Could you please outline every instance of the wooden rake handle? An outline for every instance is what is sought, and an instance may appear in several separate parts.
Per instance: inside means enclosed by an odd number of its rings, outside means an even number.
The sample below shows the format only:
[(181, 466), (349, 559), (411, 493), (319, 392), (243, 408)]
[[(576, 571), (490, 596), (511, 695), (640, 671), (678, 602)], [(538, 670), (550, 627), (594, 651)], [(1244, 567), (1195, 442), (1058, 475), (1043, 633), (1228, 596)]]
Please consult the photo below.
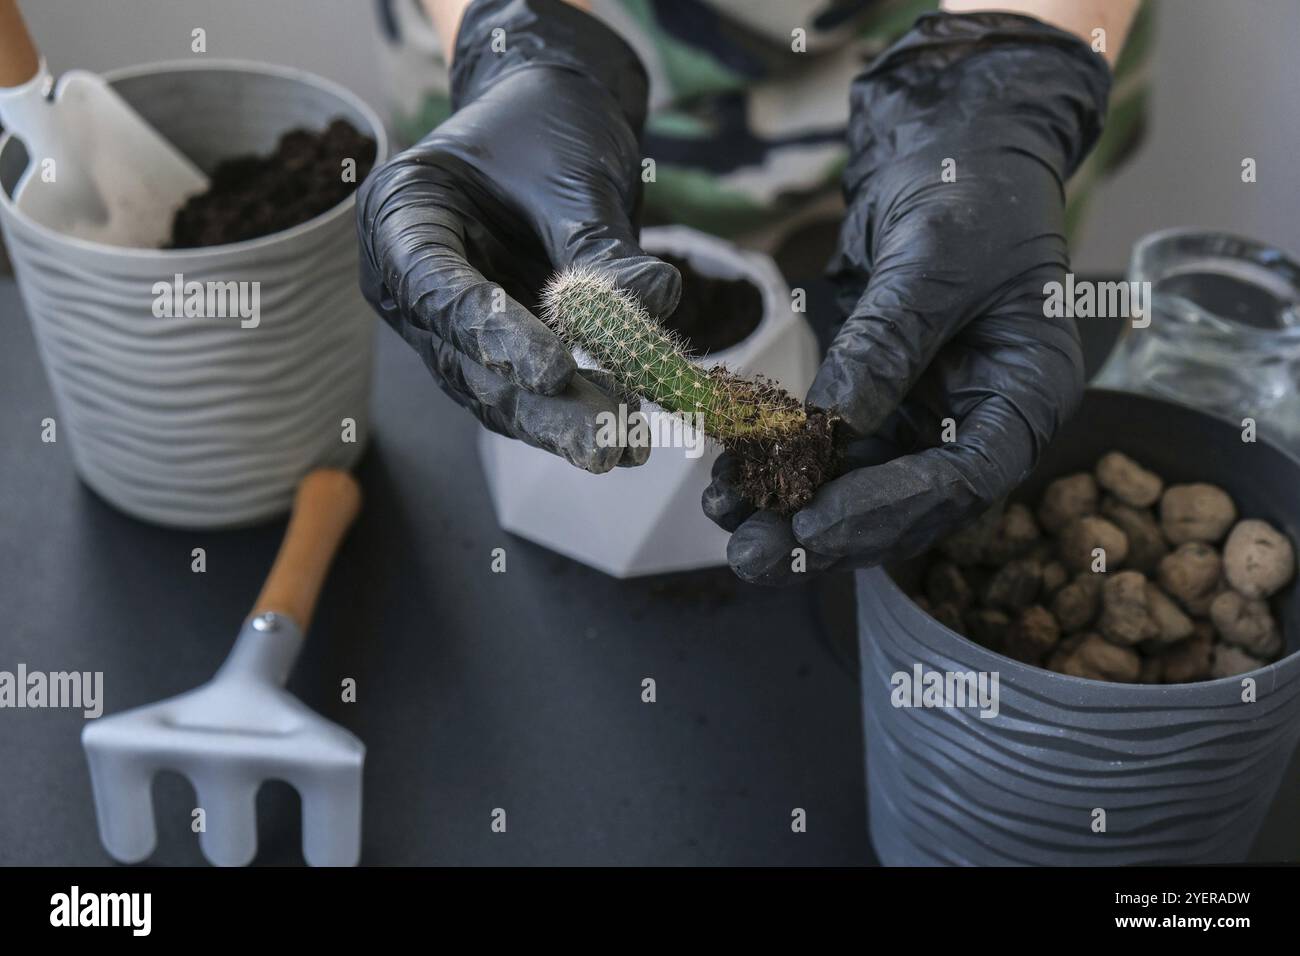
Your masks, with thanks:
[(335, 469), (318, 469), (308, 474), (298, 486), (289, 523), (275, 561), (252, 611), (253, 615), (272, 612), (290, 617), (304, 634), (308, 629), (315, 606), (334, 555), (360, 509), (361, 493), (357, 481), (348, 472)]
[(37, 74), (40, 62), (39, 55), (15, 0), (0, 0), (0, 88), (21, 86)]

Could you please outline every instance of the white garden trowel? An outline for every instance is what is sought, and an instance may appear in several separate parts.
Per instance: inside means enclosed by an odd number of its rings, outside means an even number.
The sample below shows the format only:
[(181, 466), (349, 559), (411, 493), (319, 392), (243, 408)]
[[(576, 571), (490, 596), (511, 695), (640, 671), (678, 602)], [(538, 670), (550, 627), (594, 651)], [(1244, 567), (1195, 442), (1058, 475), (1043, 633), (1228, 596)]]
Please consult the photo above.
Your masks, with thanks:
[(157, 840), (150, 785), (158, 769), (176, 770), (192, 781), (206, 823), (199, 840), (203, 853), (214, 865), (248, 865), (257, 849), (256, 792), (265, 779), (285, 780), (300, 793), (303, 816), (302, 835), (305, 860), (313, 866), (355, 866), (360, 855), (363, 743), (346, 729), (319, 716), (283, 688), (302, 645), (312, 612), (332, 558), (360, 506), (359, 486), (347, 472), (322, 468), (307, 475), (298, 489), (288, 529), (268, 578), (227, 659), (213, 678), (201, 687), (164, 701), (88, 722), (81, 737), (89, 765), (101, 840), (112, 857), (124, 862), (138, 862), (150, 856)]
[(174, 214), (188, 197), (208, 189), (208, 178), (132, 109), (100, 76), (81, 70), (67, 71), (55, 83), (27, 30), (14, 0), (0, 0), (0, 122), (25, 144), (30, 163), (14, 191), (14, 203), (32, 219), (58, 232), (115, 246), (156, 249), (169, 242)]

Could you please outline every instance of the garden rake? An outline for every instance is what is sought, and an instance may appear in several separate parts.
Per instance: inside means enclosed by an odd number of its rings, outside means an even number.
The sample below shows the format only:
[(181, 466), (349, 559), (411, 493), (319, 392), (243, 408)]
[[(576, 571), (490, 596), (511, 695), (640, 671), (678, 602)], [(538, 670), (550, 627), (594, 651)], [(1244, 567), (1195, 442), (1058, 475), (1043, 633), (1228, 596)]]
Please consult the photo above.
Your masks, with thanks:
[(227, 866), (247, 865), (257, 850), (256, 793), (264, 779), (282, 779), (300, 793), (303, 815), (303, 853), (312, 866), (356, 865), (360, 852), (362, 772), (365, 747), (353, 734), (313, 712), (284, 689), (333, 556), (360, 506), (360, 490), (350, 474), (325, 468), (309, 474), (299, 486), (288, 528), (268, 578), (227, 659), (210, 682), (174, 698), (88, 723), (81, 737), (90, 769), (101, 841), (110, 854), (122, 862), (140, 862), (153, 852), (157, 839), (151, 793), (152, 776), (160, 769), (178, 770), (192, 781), (206, 821), (199, 844), (210, 863)]

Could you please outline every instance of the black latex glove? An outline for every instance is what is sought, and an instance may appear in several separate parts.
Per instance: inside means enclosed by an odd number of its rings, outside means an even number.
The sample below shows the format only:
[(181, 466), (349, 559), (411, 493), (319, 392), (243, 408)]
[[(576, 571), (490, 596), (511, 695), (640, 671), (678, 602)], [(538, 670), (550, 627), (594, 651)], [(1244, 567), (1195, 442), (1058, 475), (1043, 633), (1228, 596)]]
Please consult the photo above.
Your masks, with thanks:
[(577, 263), (600, 269), (635, 293), (653, 314), (669, 315), (680, 296), (680, 277), (673, 268), (642, 252), (634, 223), (641, 193), (639, 137), (646, 111), (647, 76), (632, 49), (598, 20), (558, 0), (477, 0), (467, 10), (458, 33), (452, 72), (453, 115), (418, 144), (390, 160), (367, 177), (358, 197), (363, 292), (374, 307), (422, 356), (441, 388), (493, 430), (547, 449), (594, 473), (645, 461), (649, 448), (598, 447), (596, 414), (616, 411), (618, 402), (600, 373), (578, 372), (570, 353), (530, 310), (551, 272)]
[[(1069, 266), (1064, 229), (1064, 184), (1099, 136), (1110, 82), (1109, 68), (1081, 40), (1031, 19), (1011, 14), (928, 15), (854, 81), (851, 94), (850, 159), (844, 178), (848, 209), (831, 269), (847, 316), (809, 392), (811, 403), (836, 410), (854, 441), (847, 458), (848, 471), (829, 483), (791, 520), (753, 510), (735, 488), (735, 460), (720, 458), (702, 503), (707, 514), (731, 532), (728, 559), (740, 578), (763, 583), (792, 583), (807, 576), (792, 570), (792, 549), (805, 548), (808, 571), (867, 566), (919, 553), (1002, 497), (1023, 479), (1061, 422), (1073, 412), (1083, 388), (1082, 354), (1072, 319), (1044, 317), (1045, 283), (1063, 280)], [(956, 422), (956, 441), (942, 442), (943, 419)], [(944, 160), (955, 161), (955, 182), (943, 182)]]

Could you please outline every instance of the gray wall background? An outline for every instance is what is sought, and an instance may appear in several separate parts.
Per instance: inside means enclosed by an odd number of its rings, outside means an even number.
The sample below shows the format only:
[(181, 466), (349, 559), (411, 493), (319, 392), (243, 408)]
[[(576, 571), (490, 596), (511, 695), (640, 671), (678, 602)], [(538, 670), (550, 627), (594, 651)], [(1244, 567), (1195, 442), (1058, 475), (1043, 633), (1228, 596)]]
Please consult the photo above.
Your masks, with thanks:
[[(1096, 193), (1088, 228), (1073, 257), (1078, 271), (1123, 269), (1134, 240), (1146, 232), (1174, 225), (1196, 225), (1231, 230), (1273, 242), (1300, 256), (1300, 62), (1294, 49), (1300, 36), (1300, 0), (1166, 0), (1160, 5), (1149, 135), (1136, 161)], [(190, 31), (198, 26), (207, 30), (208, 56), (262, 59), (310, 69), (350, 87), (379, 107), (383, 102), (380, 74), (374, 65), (377, 45), (371, 0), (21, 0), (31, 29), (55, 71), (76, 66), (96, 70), (132, 63), (190, 57)], [(1247, 155), (1258, 160), (1258, 182), (1249, 186), (1240, 181), (1241, 159)]]

